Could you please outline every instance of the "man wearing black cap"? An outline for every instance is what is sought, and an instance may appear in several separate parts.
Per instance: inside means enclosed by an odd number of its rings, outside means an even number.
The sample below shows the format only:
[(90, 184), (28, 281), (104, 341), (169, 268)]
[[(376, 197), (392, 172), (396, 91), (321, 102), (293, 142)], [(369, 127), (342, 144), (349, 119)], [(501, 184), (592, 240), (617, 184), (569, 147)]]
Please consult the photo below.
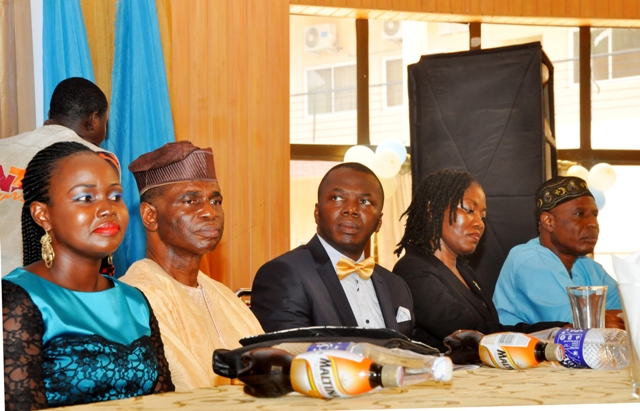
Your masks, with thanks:
[(141, 197), (140, 215), (146, 230), (146, 258), (133, 264), (120, 280), (141, 289), (147, 297), (158, 321), (176, 392), (230, 383), (228, 379), (214, 374), (211, 361), (215, 348), (240, 348), (239, 339), (264, 332), (247, 306), (224, 285), (210, 278), (199, 270), (202, 257), (215, 249), (221, 238), (224, 227), (221, 191), (216, 177), (212, 149), (201, 149), (186, 141), (167, 144), (152, 152), (142, 155), (129, 166), (135, 177)]
[[(561, 321), (572, 322), (572, 315), (566, 287), (608, 285), (606, 304), (607, 310), (620, 310), (621, 304), (615, 280), (607, 274), (603, 267), (586, 255), (593, 253), (599, 234), (598, 209), (585, 181), (577, 177), (558, 176), (542, 184), (536, 193), (536, 213), (539, 223), (540, 236), (512, 249), (503, 265), (493, 296), (501, 323), (510, 325), (521, 322), (532, 323), (547, 321)], [(622, 326), (615, 311), (607, 311), (607, 326)]]

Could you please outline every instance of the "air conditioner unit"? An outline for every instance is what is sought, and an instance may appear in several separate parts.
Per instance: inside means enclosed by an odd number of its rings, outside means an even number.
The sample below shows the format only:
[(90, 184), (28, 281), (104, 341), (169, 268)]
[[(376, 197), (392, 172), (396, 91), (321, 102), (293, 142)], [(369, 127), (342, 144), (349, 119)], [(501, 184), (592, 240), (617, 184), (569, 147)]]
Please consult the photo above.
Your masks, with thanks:
[(384, 21), (383, 25), (382, 38), (383, 40), (402, 41), (402, 21)]
[(336, 28), (336, 24), (322, 24), (320, 25), (309, 26), (304, 28), (304, 50), (311, 52), (320, 52), (324, 51), (335, 52), (337, 44)]

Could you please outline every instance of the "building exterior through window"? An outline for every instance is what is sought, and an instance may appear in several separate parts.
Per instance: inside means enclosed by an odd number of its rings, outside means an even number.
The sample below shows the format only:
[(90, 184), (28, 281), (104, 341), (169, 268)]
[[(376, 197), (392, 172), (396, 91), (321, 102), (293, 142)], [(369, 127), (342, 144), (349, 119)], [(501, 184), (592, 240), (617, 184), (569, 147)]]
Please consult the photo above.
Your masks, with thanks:
[[(290, 144), (354, 145), (357, 140), (356, 40), (354, 19), (292, 15), (290, 21), (291, 34), (290, 53), (291, 85)], [(410, 141), (408, 116), (407, 66), (418, 61), (422, 55), (463, 51), (469, 50), (469, 25), (419, 21), (395, 21), (369, 20), (369, 93), (370, 145), (376, 145), (385, 139), (394, 138), (409, 147)], [(640, 29), (591, 28), (592, 100), (592, 149), (640, 150)], [(579, 65), (578, 28), (564, 27), (482, 24), (482, 49), (539, 41), (554, 66), (555, 128), (558, 149), (580, 148), (579, 109)], [(627, 207), (640, 201), (638, 191), (625, 189), (640, 179), (640, 166), (615, 166), (619, 181), (606, 195), (606, 203), (600, 214), (601, 233), (594, 257), (611, 272), (610, 254), (623, 256), (640, 249), (640, 240), (628, 228)], [(292, 247), (311, 238), (314, 232), (313, 209), (319, 180), (332, 164), (306, 161), (292, 161), (291, 199), (292, 221)], [(402, 224), (385, 219), (383, 224)]]

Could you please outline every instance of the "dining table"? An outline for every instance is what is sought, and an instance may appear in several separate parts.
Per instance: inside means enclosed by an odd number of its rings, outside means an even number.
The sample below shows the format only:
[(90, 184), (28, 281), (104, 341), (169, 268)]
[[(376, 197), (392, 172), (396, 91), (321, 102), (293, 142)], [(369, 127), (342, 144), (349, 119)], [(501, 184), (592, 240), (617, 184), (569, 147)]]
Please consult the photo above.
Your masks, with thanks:
[(165, 393), (112, 401), (58, 408), (76, 411), (87, 410), (155, 411), (177, 409), (185, 411), (196, 410), (251, 410), (270, 411), (293, 410), (360, 410), (508, 406), (580, 404), (607, 404), (638, 403), (634, 408), (640, 409), (640, 400), (633, 399), (629, 369), (609, 370), (574, 369), (547, 364), (522, 370), (506, 370), (482, 366), (471, 369), (455, 370), (451, 381), (446, 383), (429, 381), (401, 387), (379, 389), (359, 396), (347, 398), (319, 399), (292, 393), (276, 398), (256, 398), (245, 393), (242, 385), (230, 385), (194, 389), (190, 391)]

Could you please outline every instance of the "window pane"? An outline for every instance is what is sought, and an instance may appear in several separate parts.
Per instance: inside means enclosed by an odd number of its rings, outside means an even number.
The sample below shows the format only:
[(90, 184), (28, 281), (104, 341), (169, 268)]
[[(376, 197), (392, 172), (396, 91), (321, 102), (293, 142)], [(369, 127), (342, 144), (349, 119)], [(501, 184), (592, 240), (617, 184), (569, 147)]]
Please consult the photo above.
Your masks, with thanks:
[(580, 53), (579, 34), (579, 30), (575, 30), (572, 34), (573, 39), (572, 44), (573, 42), (573, 57), (574, 61), (573, 68), (573, 81), (575, 84), (579, 84), (580, 78), (580, 68), (579, 63)]
[(355, 20), (346, 18), (290, 15), (290, 143), (295, 144), (356, 144), (357, 139), (356, 86), (356, 78), (355, 67), (356, 61)]
[(615, 279), (615, 274), (612, 268), (611, 255), (616, 255), (624, 257), (640, 249), (640, 241), (635, 230), (629, 230), (629, 207), (636, 204), (638, 200), (637, 190), (629, 188), (637, 187), (637, 183), (640, 179), (640, 166), (613, 166), (616, 173), (616, 182), (612, 188), (604, 192), (605, 201), (604, 206), (600, 211), (598, 218), (600, 229), (599, 239), (595, 249), (594, 257)]
[[(407, 65), (418, 62), (422, 55), (444, 51), (440, 42), (432, 43), (433, 36), (437, 36), (437, 24), (418, 21), (395, 21), (369, 20), (369, 101), (370, 141), (373, 146), (387, 139), (395, 139), (407, 146), (410, 144), (408, 104), (407, 93)], [(457, 39), (469, 35), (456, 33), (447, 36), (447, 40), (455, 39), (449, 46), (456, 49), (459, 45)]]
[(337, 112), (341, 111), (356, 110), (357, 106), (357, 79), (356, 64), (353, 65), (334, 67), (334, 97), (335, 111)]
[(331, 76), (331, 69), (321, 69), (319, 70), (309, 70), (307, 75), (308, 93), (308, 114), (310, 115), (326, 113), (332, 112), (332, 104), (331, 85), (332, 81)]
[(616, 78), (636, 76), (640, 76), (640, 29), (613, 29), (612, 48), (612, 78)]
[(402, 59), (395, 59), (393, 60), (387, 60), (385, 65), (386, 69), (386, 103), (387, 107), (398, 106), (402, 106), (403, 94), (402, 96), (403, 89), (402, 85), (403, 77), (402, 72), (403, 68), (402, 63)]
[(591, 29), (591, 36), (592, 42), (591, 46), (592, 64), (592, 78), (595, 80), (604, 80), (609, 79), (609, 56), (610, 50), (609, 46), (611, 34), (611, 29)]
[[(592, 29), (592, 36), (597, 35), (594, 39), (594, 44), (600, 40), (599, 44), (594, 47), (593, 53), (606, 51), (603, 44), (607, 45), (608, 70), (606, 79), (602, 74), (602, 68), (598, 73), (594, 70), (595, 82), (592, 86), (592, 120), (591, 141), (593, 149), (640, 149), (640, 30), (634, 29)], [(592, 64), (596, 65), (596, 57)]]

